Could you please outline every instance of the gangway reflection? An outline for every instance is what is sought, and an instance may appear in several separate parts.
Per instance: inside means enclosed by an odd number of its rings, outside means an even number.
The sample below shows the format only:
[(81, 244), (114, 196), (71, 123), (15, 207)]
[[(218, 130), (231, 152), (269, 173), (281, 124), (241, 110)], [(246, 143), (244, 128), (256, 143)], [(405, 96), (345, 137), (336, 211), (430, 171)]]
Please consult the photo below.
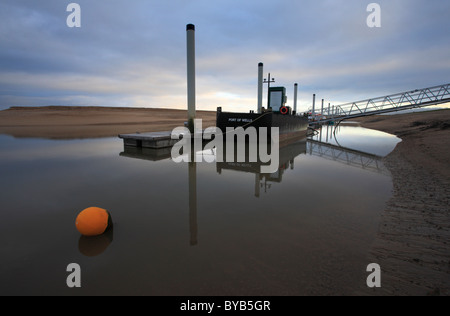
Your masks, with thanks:
[(315, 156), (334, 161), (362, 169), (390, 176), (390, 173), (383, 163), (382, 161), (382, 157), (368, 153), (363, 152), (347, 148), (313, 140), (308, 140), (307, 147), (307, 151), (309, 155)]
[[(315, 156), (334, 161), (351, 166), (389, 176), (391, 175), (389, 171), (382, 162), (383, 156), (381, 155), (374, 154), (374, 151), (364, 146), (358, 145), (354, 148), (345, 147), (339, 142), (338, 138), (345, 137), (344, 135), (340, 135), (342, 126), (339, 126), (337, 129), (333, 126), (326, 125), (315, 131), (315, 134), (308, 138), (307, 149), (307, 153), (312, 156)], [(351, 124), (349, 121), (347, 129), (360, 128), (357, 124)], [(362, 130), (358, 135), (361, 139), (365, 138)], [(373, 152), (362, 151), (358, 148), (364, 148)], [(351, 137), (355, 137), (353, 134)]]

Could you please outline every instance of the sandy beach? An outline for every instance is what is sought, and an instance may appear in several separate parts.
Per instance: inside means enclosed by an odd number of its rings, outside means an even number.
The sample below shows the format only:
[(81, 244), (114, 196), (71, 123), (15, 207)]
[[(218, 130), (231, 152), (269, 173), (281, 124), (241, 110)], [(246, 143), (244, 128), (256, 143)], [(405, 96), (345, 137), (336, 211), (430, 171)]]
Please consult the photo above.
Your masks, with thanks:
[(377, 238), (372, 248), (370, 260), (381, 265), (382, 273), (382, 288), (375, 291), (364, 291), (369, 294), (394, 295), (450, 295), (450, 200), (450, 110), (435, 111), (396, 115), (375, 116), (358, 119), (362, 126), (394, 134), (402, 139), (393, 152), (384, 158), (384, 162), (392, 174), (394, 190), (393, 195), (387, 204), (382, 216)]
[[(369, 262), (379, 263), (382, 270), (382, 287), (373, 291), (362, 287), (357, 294), (378, 295), (450, 295), (450, 163), (450, 110), (441, 110), (408, 114), (375, 116), (358, 119), (362, 126), (394, 134), (402, 139), (393, 152), (383, 159), (392, 175), (394, 188), (392, 197), (383, 211), (377, 237), (370, 252)], [(187, 116), (186, 111), (180, 110), (145, 109), (89, 107), (56, 107), (22, 108), (18, 107), (0, 111), (0, 133), (18, 137), (32, 137), (56, 139), (90, 138), (95, 137), (112, 137), (122, 133), (144, 132), (170, 130), (178, 126), (183, 126)], [(216, 112), (198, 111), (196, 116), (203, 119), (204, 127), (215, 125)]]

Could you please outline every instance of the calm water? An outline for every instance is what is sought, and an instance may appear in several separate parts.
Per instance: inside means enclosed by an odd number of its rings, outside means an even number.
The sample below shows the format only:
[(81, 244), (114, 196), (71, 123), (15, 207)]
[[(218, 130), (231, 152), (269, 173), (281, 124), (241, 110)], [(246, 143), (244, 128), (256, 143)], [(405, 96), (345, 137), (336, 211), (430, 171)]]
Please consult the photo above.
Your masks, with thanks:
[[(393, 149), (398, 139), (389, 135), (359, 128), (342, 126), (337, 135), (337, 143), (352, 150), (305, 140), (282, 149), (280, 153), (280, 170), (272, 175), (259, 174), (252, 164), (200, 163), (195, 166), (185, 163), (175, 164), (165, 152), (125, 150), (119, 138), (60, 141), (32, 139), (17, 139), (0, 134), (0, 187), (1, 191), (0, 236), (1, 240), (0, 295), (76, 295), (80, 294), (129, 295), (270, 295), (351, 294), (366, 283), (367, 256), (377, 231), (380, 214), (391, 193), (391, 176), (376, 155), (385, 155)], [(114, 223), (113, 231), (98, 238), (82, 238), (75, 227), (75, 218), (80, 211), (91, 206), (97, 206), (110, 210)], [(68, 263), (78, 263), (81, 267), (81, 288), (71, 289), (66, 284)], [(336, 142), (323, 131), (322, 141)]]

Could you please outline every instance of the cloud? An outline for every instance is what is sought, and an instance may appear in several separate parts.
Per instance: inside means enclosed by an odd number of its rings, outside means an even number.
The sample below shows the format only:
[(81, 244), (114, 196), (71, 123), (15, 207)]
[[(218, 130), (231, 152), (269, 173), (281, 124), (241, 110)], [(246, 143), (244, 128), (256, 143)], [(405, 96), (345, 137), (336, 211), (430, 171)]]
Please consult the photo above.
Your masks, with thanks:
[(257, 63), (264, 62), (265, 76), (269, 72), (277, 79), (276, 85), (285, 85), (291, 92), (294, 81), (300, 84), (299, 97), (304, 111), (315, 93), (332, 102), (346, 102), (448, 82), (450, 46), (449, 23), (446, 14), (450, 9), (450, 2), (414, 0), (378, 1), (381, 6), (382, 27), (371, 29), (366, 24), (368, 2), (356, 0), (288, 1), (174, 0), (98, 1), (78, 0), (82, 10), (82, 27), (77, 29), (66, 27), (67, 3), (57, 0), (37, 1), (5, 0), (0, 3), (0, 108), (16, 105), (68, 104), (75, 105), (109, 105), (184, 108), (186, 103), (186, 48), (185, 25), (193, 22), (196, 26), (197, 103), (199, 108), (213, 110), (218, 106), (247, 110), (254, 108), (256, 101)]

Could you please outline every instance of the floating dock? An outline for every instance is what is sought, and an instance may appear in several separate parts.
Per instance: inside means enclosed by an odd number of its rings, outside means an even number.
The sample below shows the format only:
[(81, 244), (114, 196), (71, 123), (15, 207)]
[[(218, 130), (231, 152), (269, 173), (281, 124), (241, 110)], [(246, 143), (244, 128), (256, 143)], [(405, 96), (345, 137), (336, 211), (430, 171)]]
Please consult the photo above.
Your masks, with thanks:
[(124, 134), (120, 134), (119, 138), (123, 139), (124, 143), (124, 147), (125, 146), (148, 148), (156, 149), (172, 147), (176, 143), (180, 140), (178, 139), (171, 139), (171, 131), (164, 131), (162, 132), (150, 132), (146, 133)]
[[(145, 133), (123, 134), (118, 135), (119, 138), (123, 139), (124, 143), (124, 146), (143, 148), (160, 149), (173, 147), (176, 143), (180, 141), (180, 138), (171, 139), (172, 131), (163, 131), (161, 132), (149, 132)], [(193, 140), (198, 138), (203, 140), (204, 137), (208, 137), (204, 130), (197, 130), (196, 132), (190, 135), (191, 139)], [(211, 134), (215, 130), (210, 130)], [(212, 139), (210, 134), (208, 139)]]

